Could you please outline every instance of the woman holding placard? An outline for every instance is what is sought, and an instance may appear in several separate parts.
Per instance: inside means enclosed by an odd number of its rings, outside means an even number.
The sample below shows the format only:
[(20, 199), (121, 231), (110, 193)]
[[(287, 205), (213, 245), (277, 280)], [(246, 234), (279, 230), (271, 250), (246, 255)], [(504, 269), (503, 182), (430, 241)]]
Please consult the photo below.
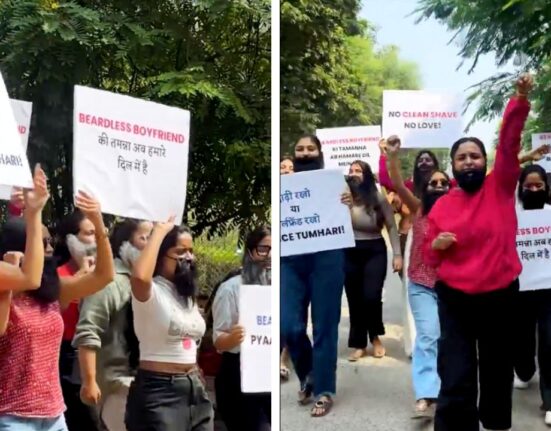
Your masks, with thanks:
[(352, 194), (353, 204), (350, 210), (356, 244), (355, 248), (346, 250), (346, 268), (345, 289), (348, 300), (350, 315), (349, 347), (354, 349), (349, 358), (353, 362), (366, 355), (368, 336), (373, 346), (373, 356), (381, 359), (385, 354), (385, 349), (379, 337), (385, 333), (382, 315), (382, 291), (387, 271), (387, 247), (381, 231), (385, 226), (388, 232), (393, 251), (392, 267), (396, 273), (402, 269), (402, 257), (399, 238), (392, 208), (376, 187), (375, 178), (368, 163), (358, 160), (352, 163), (349, 169), (348, 183)]
[(450, 179), (445, 172), (438, 170), (433, 171), (419, 197), (415, 196), (411, 190), (405, 185), (400, 173), (400, 163), (398, 157), (401, 142), (397, 136), (390, 136), (387, 141), (387, 151), (389, 162), (389, 169), (392, 185), (413, 215), (412, 238), (410, 260), (410, 264), (408, 268), (408, 301), (411, 306), (416, 328), (416, 335), (414, 349), (412, 357), (412, 376), (416, 402), (413, 418), (431, 417), (434, 413), (435, 404), (440, 388), (440, 379), (437, 372), (437, 344), (439, 336), (439, 328), (437, 299), (434, 287), (437, 278), (435, 269), (423, 263), (423, 239), (426, 233), (427, 225), (427, 216), (437, 200), (448, 192), (450, 188)]
[(41, 211), (48, 198), (45, 174), (37, 167), (34, 180), (35, 188), (33, 192), (26, 192), (25, 218), (12, 218), (3, 227), (0, 244), (2, 253), (19, 255), (12, 268), (0, 263), (1, 290), (5, 300), (9, 299), (9, 307), (5, 301), (0, 310), (0, 410), (0, 429), (5, 430), (29, 429), (58, 431), (67, 429), (63, 415), (65, 409), (59, 377), (58, 360), (63, 330), (61, 309), (71, 302), (95, 293), (109, 283), (113, 277), (113, 264), (111, 251), (104, 226), (99, 203), (85, 193), (79, 193), (76, 198), (76, 205), (94, 223), (98, 248), (97, 263), (93, 272), (78, 278), (60, 279), (56, 272), (55, 259), (45, 257), (41, 221)]
[(271, 266), (271, 230), (266, 227), (261, 227), (250, 233), (246, 238), (241, 273), (221, 284), (214, 299), (213, 306), (213, 339), (216, 349), (222, 353), (222, 363), (215, 382), (217, 405), (219, 411), (228, 431), (270, 431), (271, 415), (271, 394), (246, 394), (241, 392), (240, 347), (245, 338), (245, 328), (239, 325), (239, 291), (241, 285), (269, 285), (271, 281), (269, 270)]
[(207, 326), (199, 311), (196, 300), (195, 259), (191, 231), (186, 227), (174, 227), (174, 216), (168, 222), (156, 224), (147, 244), (133, 266), (131, 280), (134, 328), (140, 346), (140, 362), (136, 377), (130, 387), (127, 401), (125, 421), (128, 431), (174, 431), (178, 430), (201, 431), (211, 431), (213, 426), (213, 410), (197, 362), (197, 348)]
[[(549, 285), (550, 289), (536, 290), (526, 290), (519, 292), (515, 308), (517, 321), (513, 338), (519, 341), (519, 345), (513, 350), (514, 365), (515, 373), (514, 386), (518, 389), (525, 389), (536, 372), (536, 327), (537, 329), (537, 353), (539, 373), (539, 383), (542, 402), (542, 408), (545, 412), (544, 424), (551, 425), (551, 279)], [(545, 170), (540, 165), (529, 165), (522, 170), (518, 186), (518, 211), (551, 209), (551, 206), (546, 203), (549, 195), (549, 187)], [(551, 212), (543, 217), (551, 220)]]
[[(510, 100), (505, 111), (493, 171), (487, 175), (487, 158), (483, 143), (478, 138), (463, 138), (454, 143), (451, 149), (453, 173), (459, 185), (437, 201), (428, 216), (428, 226), (425, 238), (426, 262), (437, 268), (436, 288), (441, 332), (438, 347), (438, 373), (441, 379), (441, 387), (435, 417), (435, 431), (479, 431), (479, 420), (487, 430), (506, 430), (511, 428), (513, 369), (513, 359), (510, 353), (510, 334), (514, 331), (515, 303), (519, 286), (518, 282), (521, 266), (516, 247), (517, 224), (515, 206), (515, 193), (520, 172), (518, 157), (521, 145), (521, 136), (530, 108), (527, 96), (532, 87), (532, 78), (527, 74), (517, 80), (517, 95)], [(477, 410), (478, 384), (480, 382), (480, 398)]]

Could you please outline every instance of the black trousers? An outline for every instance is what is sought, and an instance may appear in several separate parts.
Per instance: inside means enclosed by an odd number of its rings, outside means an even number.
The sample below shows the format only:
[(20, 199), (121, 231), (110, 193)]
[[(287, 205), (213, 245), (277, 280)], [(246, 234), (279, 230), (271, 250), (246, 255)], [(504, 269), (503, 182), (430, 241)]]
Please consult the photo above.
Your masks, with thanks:
[(519, 292), (517, 299), (516, 311), (518, 316), (513, 339), (518, 347), (513, 349), (514, 369), (520, 379), (524, 381), (529, 381), (535, 373), (536, 369), (535, 359), (537, 354), (540, 376), (540, 391), (544, 410), (551, 411), (551, 289), (548, 290), (527, 291)]
[(213, 413), (212, 404), (208, 397), (206, 390), (198, 372), (192, 372), (188, 374), (171, 374), (157, 373), (139, 369), (136, 377), (130, 388), (126, 406), (125, 423), (128, 431), (213, 431)]
[[(505, 288), (484, 294), (469, 295), (438, 282), (435, 287), (438, 297), (438, 307), (441, 331), (441, 335), (438, 345), (438, 373), (441, 379), (441, 388), (436, 411), (434, 431), (479, 431), (479, 420), (487, 429), (498, 430), (511, 429), (512, 403), (513, 360), (510, 350), (510, 337), (514, 330), (516, 309), (515, 304), (519, 288), (518, 279)], [(480, 397), (478, 401), (478, 383), (480, 387)]]
[(271, 393), (253, 394), (245, 394), (241, 392), (240, 361), (240, 355), (232, 353), (224, 352), (222, 360), (221, 367), (215, 381), (215, 389), (216, 393), (217, 409), (228, 431), (267, 431), (271, 430)]
[(376, 336), (384, 335), (385, 331), (382, 314), (382, 292), (387, 270), (387, 251), (384, 239), (380, 238), (375, 240), (364, 240), (356, 241), (356, 247), (346, 250), (345, 290), (349, 305), (350, 321), (350, 328), (348, 346), (351, 348), (362, 349), (367, 347), (368, 337), (372, 341)]

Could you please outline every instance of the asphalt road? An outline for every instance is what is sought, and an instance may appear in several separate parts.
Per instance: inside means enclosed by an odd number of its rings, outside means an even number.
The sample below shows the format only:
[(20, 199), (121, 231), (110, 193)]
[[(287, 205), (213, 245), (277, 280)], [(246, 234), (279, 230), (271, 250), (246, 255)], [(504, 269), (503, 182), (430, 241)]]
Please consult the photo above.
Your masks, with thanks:
[[(309, 414), (310, 408), (299, 406), (297, 401), (298, 382), (293, 372), (290, 381), (281, 385), (281, 431), (300, 431), (313, 428), (317, 431), (428, 431), (433, 429), (431, 422), (422, 422), (411, 420), (410, 416), (414, 405), (414, 399), (412, 390), (410, 362), (403, 350), (402, 333), (402, 287), (398, 276), (394, 274), (387, 277), (385, 292), (384, 317), (387, 335), (382, 339), (387, 349), (387, 356), (381, 360), (369, 356), (355, 363), (347, 362), (349, 351), (346, 345), (349, 327), (349, 321), (346, 297), (343, 295), (339, 342), (339, 353), (337, 383), (337, 397), (332, 411), (325, 418), (311, 418)], [(543, 414), (539, 411), (540, 399), (536, 381), (529, 389), (522, 391), (514, 390), (513, 431), (536, 431), (551, 430), (543, 422)], [(518, 347), (511, 339), (511, 350)]]

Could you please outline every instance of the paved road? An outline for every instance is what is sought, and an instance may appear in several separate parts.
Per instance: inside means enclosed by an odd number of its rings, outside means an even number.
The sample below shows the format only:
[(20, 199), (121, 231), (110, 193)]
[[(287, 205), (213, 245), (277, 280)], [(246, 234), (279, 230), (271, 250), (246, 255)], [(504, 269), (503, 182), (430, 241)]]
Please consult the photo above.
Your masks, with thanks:
[[(343, 310), (340, 328), (338, 373), (337, 377), (338, 393), (332, 412), (324, 418), (310, 418), (308, 407), (300, 407), (296, 402), (298, 383), (293, 373), (291, 380), (281, 386), (281, 431), (300, 431), (314, 427), (316, 431), (427, 431), (432, 430), (432, 423), (412, 421), (410, 415), (414, 402), (412, 391), (410, 372), (410, 363), (403, 350), (401, 317), (402, 313), (401, 286), (398, 276), (393, 274), (387, 278), (384, 313), (387, 335), (382, 339), (387, 349), (387, 357), (379, 360), (369, 356), (354, 364), (346, 360), (349, 352), (346, 346), (349, 326), (348, 312), (346, 299), (343, 295)], [(538, 431), (551, 430), (543, 424), (543, 417), (539, 410), (540, 399), (536, 383), (527, 391), (515, 391), (513, 422), (513, 431)], [(511, 349), (515, 348), (514, 340), (511, 340)]]

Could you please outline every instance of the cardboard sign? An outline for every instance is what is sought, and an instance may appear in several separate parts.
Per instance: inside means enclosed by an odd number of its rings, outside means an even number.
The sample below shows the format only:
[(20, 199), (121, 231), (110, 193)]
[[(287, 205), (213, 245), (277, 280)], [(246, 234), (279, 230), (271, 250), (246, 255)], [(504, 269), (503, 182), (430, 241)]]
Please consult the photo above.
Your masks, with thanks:
[[(551, 144), (551, 133), (540, 133), (538, 134), (532, 134), (532, 149), (535, 149), (545, 144)], [(539, 162), (535, 162), (541, 166), (549, 173), (551, 172), (551, 154), (546, 154)]]

